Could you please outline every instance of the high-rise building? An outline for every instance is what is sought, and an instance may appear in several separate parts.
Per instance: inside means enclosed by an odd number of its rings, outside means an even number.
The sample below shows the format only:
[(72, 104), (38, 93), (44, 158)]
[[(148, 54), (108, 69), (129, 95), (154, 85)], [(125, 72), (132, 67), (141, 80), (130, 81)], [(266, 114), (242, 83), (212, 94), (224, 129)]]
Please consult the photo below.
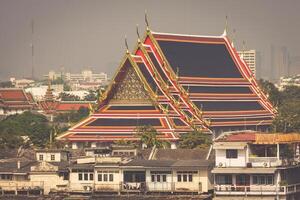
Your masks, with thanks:
[(238, 51), (238, 53), (240, 56), (247, 64), (250, 68), (254, 75), (256, 76), (256, 50), (245, 50), (243, 51)]

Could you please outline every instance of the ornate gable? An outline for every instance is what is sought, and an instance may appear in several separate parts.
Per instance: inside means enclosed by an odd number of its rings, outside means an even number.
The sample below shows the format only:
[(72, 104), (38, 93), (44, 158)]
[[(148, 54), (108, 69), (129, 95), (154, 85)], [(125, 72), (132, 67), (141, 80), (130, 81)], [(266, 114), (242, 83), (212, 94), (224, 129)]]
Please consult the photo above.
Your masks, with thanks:
[(125, 65), (127, 64), (127, 66), (121, 70), (124, 70), (124, 74), (123, 78), (119, 81), (118, 82), (113, 96), (110, 102), (110, 104), (134, 104), (138, 103), (147, 104), (152, 103), (151, 97), (144, 87), (144, 84), (132, 66), (128, 66), (127, 61)]

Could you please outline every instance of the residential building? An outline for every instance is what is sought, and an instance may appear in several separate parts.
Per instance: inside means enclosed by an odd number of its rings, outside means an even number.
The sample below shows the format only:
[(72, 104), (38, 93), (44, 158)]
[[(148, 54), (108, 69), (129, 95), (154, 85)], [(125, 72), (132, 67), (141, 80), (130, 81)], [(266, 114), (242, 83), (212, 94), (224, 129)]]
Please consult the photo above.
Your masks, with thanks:
[(256, 75), (256, 50), (245, 50), (241, 51), (237, 51), (237, 52), (241, 58), (241, 59), (245, 61), (255, 77)]
[(282, 134), (284, 133), (265, 133), (250, 131), (241, 131), (239, 132), (230, 132), (224, 133), (215, 139), (213, 147), (215, 151), (215, 168), (211, 171), (214, 175), (214, 188), (216, 200), (242, 199), (259, 199), (257, 198), (269, 199), (292, 200), (300, 198), (299, 194), (300, 190), (300, 172), (299, 151), (300, 135), (296, 133)]
[(145, 150), (139, 150), (130, 146), (113, 146), (110, 148), (91, 148), (86, 151), (86, 156), (70, 157), (68, 151), (55, 149), (37, 150), (36, 152), (35, 159), (16, 158), (4, 160), (0, 160), (0, 186), (2, 195), (38, 195), (62, 192), (66, 194), (113, 194), (126, 195), (130, 193), (134, 194), (145, 195), (154, 193), (179, 194), (206, 194), (205, 197), (209, 197), (209, 193), (212, 189), (212, 177), (210, 171), (213, 166), (213, 161), (209, 149), (158, 149), (154, 148)]

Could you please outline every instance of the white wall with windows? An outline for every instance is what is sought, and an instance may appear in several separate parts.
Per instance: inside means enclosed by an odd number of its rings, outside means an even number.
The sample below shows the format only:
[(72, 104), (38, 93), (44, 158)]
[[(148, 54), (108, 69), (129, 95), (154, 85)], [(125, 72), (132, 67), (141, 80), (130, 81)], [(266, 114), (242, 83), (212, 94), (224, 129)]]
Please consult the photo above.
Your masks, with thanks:
[(245, 167), (247, 162), (247, 152), (246, 148), (244, 149), (216, 149), (216, 166), (219, 167)]

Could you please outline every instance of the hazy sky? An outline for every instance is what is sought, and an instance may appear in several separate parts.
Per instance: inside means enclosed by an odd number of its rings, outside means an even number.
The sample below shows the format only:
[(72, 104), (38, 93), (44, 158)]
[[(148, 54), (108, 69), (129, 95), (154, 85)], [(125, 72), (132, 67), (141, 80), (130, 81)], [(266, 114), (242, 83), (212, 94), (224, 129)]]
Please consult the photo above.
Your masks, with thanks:
[(113, 74), (125, 52), (124, 38), (127, 34), (130, 50), (134, 47), (137, 39), (136, 32), (136, 24), (140, 24), (140, 31), (142, 35), (145, 29), (144, 22), (144, 11), (147, 10), (151, 29), (158, 32), (168, 32), (194, 34), (219, 35), (223, 32), (226, 14), (229, 18), (229, 29), (236, 29), (235, 47), (241, 48), (242, 40), (246, 40), (246, 47), (260, 51), (262, 55), (262, 75), (267, 76), (271, 73), (270, 60), (270, 49), (271, 43), (277, 47), (286, 46), (291, 56), (300, 56), (299, 34), (300, 28), (300, 0), (294, 0), (177, 0), (106, 0), (0, 0), (0, 79), (7, 79), (12, 76), (25, 77), (31, 76), (31, 20), (34, 19), (35, 29), (34, 41), (35, 51), (34, 63), (36, 77), (41, 76), (51, 69), (59, 70), (62, 66), (68, 71), (78, 72), (85, 67), (90, 67), (98, 72), (104, 71)]

